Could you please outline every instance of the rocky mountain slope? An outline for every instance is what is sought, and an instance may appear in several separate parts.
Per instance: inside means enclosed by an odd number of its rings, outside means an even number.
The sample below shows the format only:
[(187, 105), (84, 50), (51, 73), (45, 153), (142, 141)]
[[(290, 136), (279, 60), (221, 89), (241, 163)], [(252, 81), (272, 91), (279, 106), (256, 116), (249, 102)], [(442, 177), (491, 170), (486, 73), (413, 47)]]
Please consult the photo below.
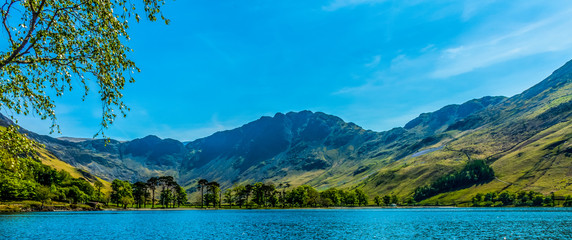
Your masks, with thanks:
[(441, 176), (462, 168), (466, 160), (465, 152), (473, 159), (484, 159), (491, 165), (497, 176), (496, 180), (489, 183), (458, 191), (439, 195), (426, 201), (437, 202), (468, 201), (477, 192), (508, 190), (514, 191), (525, 190), (533, 190), (547, 194), (551, 192), (562, 195), (572, 193), (572, 150), (570, 140), (572, 136), (572, 62), (569, 62), (543, 81), (520, 94), (514, 96), (464, 118), (448, 126), (443, 133), (452, 137), (433, 145), (442, 149), (413, 158), (408, 158), (382, 168), (379, 172), (364, 181), (363, 186), (372, 192), (391, 192), (404, 196), (409, 195), (416, 187), (428, 184)]
[[(331, 187), (362, 187), (371, 193), (382, 194), (392, 193), (402, 196), (410, 196), (415, 188), (430, 183), (439, 177), (461, 168), (467, 162), (467, 157), (486, 160), (495, 170), (498, 179), (471, 191), (510, 189), (531, 189), (545, 193), (551, 191), (572, 192), (569, 181), (572, 171), (569, 139), (572, 134), (570, 127), (572, 88), (572, 63), (569, 62), (543, 81), (522, 93), (512, 97), (486, 97), (469, 101), (459, 105), (449, 105), (435, 112), (422, 114), (405, 125), (385, 132), (370, 131), (331, 115), (310, 111), (279, 113), (272, 117), (264, 117), (235, 129), (221, 132), (184, 144), (174, 139), (162, 139), (152, 136), (125, 142), (68, 138), (57, 139), (28, 132), (29, 136), (44, 144), (51, 155), (81, 170), (89, 172), (106, 180), (121, 179), (136, 181), (159, 175), (172, 175), (183, 185), (192, 189), (200, 177), (219, 182), (224, 188), (235, 184), (262, 181), (295, 185), (310, 184), (320, 189)], [(439, 195), (427, 201), (454, 199), (465, 190)]]

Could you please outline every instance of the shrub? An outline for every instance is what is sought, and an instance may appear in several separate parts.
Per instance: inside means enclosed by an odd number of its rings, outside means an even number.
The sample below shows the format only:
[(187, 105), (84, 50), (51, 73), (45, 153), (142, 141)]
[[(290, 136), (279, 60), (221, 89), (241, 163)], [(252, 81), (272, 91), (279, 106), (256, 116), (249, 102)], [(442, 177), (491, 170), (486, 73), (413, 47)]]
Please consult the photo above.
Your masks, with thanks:
[(475, 184), (488, 182), (494, 179), (494, 172), (492, 168), (487, 165), (483, 160), (472, 160), (460, 171), (440, 178), (433, 183), (427, 186), (423, 186), (416, 189), (413, 196), (416, 201), (420, 201), (438, 194), (468, 187)]

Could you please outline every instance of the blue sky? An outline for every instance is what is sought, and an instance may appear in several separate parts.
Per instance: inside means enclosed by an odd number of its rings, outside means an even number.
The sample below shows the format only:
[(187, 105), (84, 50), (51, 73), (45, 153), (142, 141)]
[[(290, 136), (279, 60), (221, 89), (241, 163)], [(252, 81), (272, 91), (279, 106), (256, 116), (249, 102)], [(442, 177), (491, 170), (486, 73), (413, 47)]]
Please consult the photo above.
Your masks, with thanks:
[[(126, 119), (119, 119), (105, 132), (109, 137), (124, 140), (143, 137), (149, 134), (186, 141), (208, 136), (217, 131), (235, 128), (260, 117), (282, 112), (309, 110), (332, 114), (371, 130), (382, 131), (401, 126), (421, 113), (434, 111), (448, 104), (459, 103), (489, 95), (512, 96), (530, 87), (572, 58), (572, 1), (481, 1), (351, 0), (309, 1), (305, 0), (271, 1), (244, 1), (177, 0), (169, 1), (163, 12), (171, 21), (171, 25), (143, 22), (131, 25), (131, 41), (127, 43), (134, 51), (132, 58), (142, 70), (136, 77), (136, 83), (127, 86), (124, 97), (131, 110)], [(56, 114), (63, 133), (54, 136), (90, 137), (99, 130), (101, 106), (94, 93), (84, 102), (80, 102), (79, 93), (72, 93), (56, 100)], [(49, 123), (30, 117), (20, 118), (22, 127), (47, 135)]]

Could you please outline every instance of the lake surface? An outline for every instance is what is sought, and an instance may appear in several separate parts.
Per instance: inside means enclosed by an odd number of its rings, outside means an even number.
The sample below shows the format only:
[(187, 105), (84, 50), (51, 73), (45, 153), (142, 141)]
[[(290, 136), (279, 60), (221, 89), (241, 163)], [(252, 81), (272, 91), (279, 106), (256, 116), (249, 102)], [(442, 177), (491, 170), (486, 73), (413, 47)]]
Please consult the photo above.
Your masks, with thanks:
[(65, 212), (0, 214), (0, 239), (201, 239), (389, 239), (426, 239), (430, 238), (447, 239), (525, 239), (535, 238), (572, 239), (572, 208), (427, 208), (423, 209), (318, 209), (274, 210), (196, 210)]

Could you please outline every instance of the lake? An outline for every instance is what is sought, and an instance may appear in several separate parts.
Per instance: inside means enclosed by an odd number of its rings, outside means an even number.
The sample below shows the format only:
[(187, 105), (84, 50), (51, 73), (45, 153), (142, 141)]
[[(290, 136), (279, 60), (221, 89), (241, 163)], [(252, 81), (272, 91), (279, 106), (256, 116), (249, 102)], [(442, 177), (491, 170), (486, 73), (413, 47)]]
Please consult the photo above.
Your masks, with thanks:
[(134, 211), (64, 212), (0, 214), (0, 239), (202, 239), (388, 239), (425, 239), (429, 238), (450, 239), (504, 239), (541, 238), (568, 239), (572, 238), (572, 208), (412, 208), (410, 209), (303, 209), (281, 210), (168, 210)]

